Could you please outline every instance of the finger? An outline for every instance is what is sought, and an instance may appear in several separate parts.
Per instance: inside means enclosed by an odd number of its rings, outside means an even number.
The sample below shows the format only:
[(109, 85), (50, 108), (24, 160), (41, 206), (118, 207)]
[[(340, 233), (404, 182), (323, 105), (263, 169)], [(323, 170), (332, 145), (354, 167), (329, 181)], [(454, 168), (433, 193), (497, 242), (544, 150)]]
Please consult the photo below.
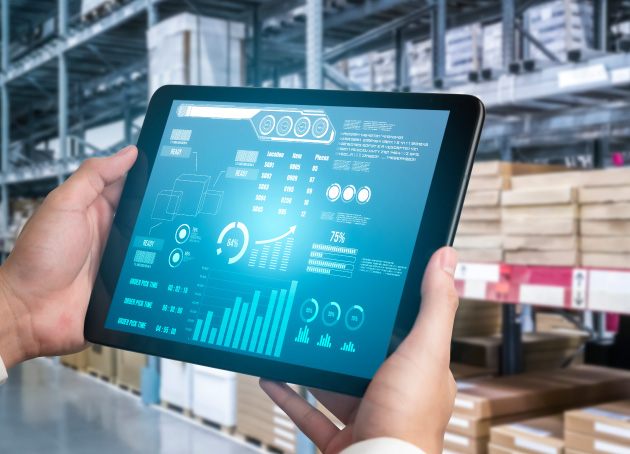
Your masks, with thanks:
[(111, 208), (114, 213), (118, 206), (122, 192), (126, 179), (126, 175), (121, 178), (103, 189), (102, 195), (107, 202)]
[(261, 379), (259, 384), (263, 390), (289, 417), (304, 434), (323, 452), (330, 441), (340, 430), (323, 414), (306, 401), (291, 388), (284, 383)]
[(458, 297), (454, 283), (454, 274), (457, 263), (457, 252), (452, 248), (446, 247), (437, 251), (430, 260), (424, 275), (421, 292), (422, 297), (420, 312), (413, 327), (411, 332), (399, 348), (416, 350), (420, 348), (425, 348), (431, 351), (433, 358), (444, 358), (447, 362), (450, 357), (450, 345), (455, 314), (458, 306)]
[(91, 158), (83, 162), (79, 168), (58, 188), (53, 193), (54, 200), (62, 204), (64, 209), (81, 211), (87, 209), (102, 193), (104, 188), (122, 178), (129, 170), (137, 158), (137, 147), (130, 146), (106, 158)]
[(360, 403), (362, 399), (355, 397), (313, 388), (309, 388), (309, 392), (336, 417), (344, 424), (346, 425), (353, 420)]

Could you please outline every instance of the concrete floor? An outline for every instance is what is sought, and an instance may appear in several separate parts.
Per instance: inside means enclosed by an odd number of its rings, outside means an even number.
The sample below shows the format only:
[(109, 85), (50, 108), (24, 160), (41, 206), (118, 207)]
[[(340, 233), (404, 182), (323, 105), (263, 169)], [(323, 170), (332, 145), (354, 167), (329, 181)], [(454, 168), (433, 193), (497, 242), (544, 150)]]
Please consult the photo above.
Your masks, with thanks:
[(189, 420), (156, 407), (142, 405), (138, 397), (86, 375), (75, 372), (46, 359), (36, 359), (12, 369), (7, 383), (0, 388), (0, 454), (101, 454), (106, 453), (129, 454), (253, 454), (261, 451)]

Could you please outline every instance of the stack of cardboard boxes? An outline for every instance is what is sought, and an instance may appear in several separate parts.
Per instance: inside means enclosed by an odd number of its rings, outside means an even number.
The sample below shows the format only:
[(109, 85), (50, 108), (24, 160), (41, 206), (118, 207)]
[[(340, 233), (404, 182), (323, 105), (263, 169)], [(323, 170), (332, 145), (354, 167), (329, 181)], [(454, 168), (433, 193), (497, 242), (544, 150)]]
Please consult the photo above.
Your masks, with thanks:
[(502, 309), (500, 304), (481, 300), (468, 300), (461, 297), (454, 322), (453, 335), (454, 338), (476, 336), (485, 336), (497, 334), (501, 331), (502, 321)]
[[(246, 375), (237, 374), (237, 433), (253, 441), (259, 442), (263, 447), (279, 450), (288, 454), (294, 454), (297, 450), (297, 440), (298, 430), (295, 425), (281, 409), (270, 400), (260, 387), (258, 378)], [(298, 386), (294, 386), (295, 390), (300, 390)]]
[(630, 454), (630, 399), (572, 411), (565, 413), (564, 427), (565, 431), (566, 454)]
[(630, 372), (593, 366), (579, 366), (579, 367), (488, 379), (480, 379), (460, 382), (453, 415), (449, 423), (444, 443), (444, 449), (452, 453), (469, 454), (487, 454), (490, 437), (491, 427), (558, 413), (568, 409), (616, 399), (623, 399), (630, 395)]
[(502, 195), (502, 214), (505, 254), (505, 262), (509, 264), (547, 266), (579, 266), (579, 252), (577, 222), (579, 214), (576, 191), (570, 187), (556, 187), (554, 188), (535, 188), (504, 191)]
[(489, 454), (565, 454), (564, 430), (563, 415), (559, 414), (540, 418), (529, 419), (515, 423), (498, 426), (492, 428), (490, 437)]
[[(543, 311), (537, 311), (535, 315), (535, 323), (536, 331), (540, 333), (553, 333), (560, 334), (587, 335), (586, 331), (581, 330), (574, 324), (561, 315), (556, 313)], [(570, 314), (576, 321), (582, 321), (582, 313), (578, 312)]]

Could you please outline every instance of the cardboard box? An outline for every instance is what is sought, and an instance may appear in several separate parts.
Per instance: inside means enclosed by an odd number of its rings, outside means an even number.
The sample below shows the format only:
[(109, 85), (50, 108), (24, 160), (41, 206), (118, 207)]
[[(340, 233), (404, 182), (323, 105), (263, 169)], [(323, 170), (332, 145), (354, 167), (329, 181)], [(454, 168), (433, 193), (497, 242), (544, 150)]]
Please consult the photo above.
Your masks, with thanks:
[(594, 170), (569, 171), (565, 172), (514, 176), (511, 181), (511, 185), (512, 189), (529, 189), (539, 187), (546, 187), (571, 186), (575, 187), (612, 186), (627, 186), (630, 179), (630, 168), (622, 168), (618, 169)]
[(630, 221), (621, 221), (617, 220), (607, 221), (598, 221), (580, 220), (580, 231), (582, 235), (591, 236), (621, 236), (630, 235)]
[(523, 421), (491, 428), (490, 442), (492, 445), (525, 454), (563, 454), (564, 450), (564, 436), (563, 415), (556, 415)]
[(506, 251), (505, 256), (505, 263), (509, 264), (543, 266), (564, 266), (568, 267), (580, 265), (580, 253), (576, 250), (569, 250), (567, 251)]
[(147, 365), (147, 355), (122, 350), (118, 350), (116, 356), (117, 383), (127, 386), (134, 390), (140, 391), (141, 387), (141, 377), (142, 369)]
[(192, 410), (193, 388), (193, 366), (194, 365), (162, 358), (160, 360), (160, 398), (163, 404), (170, 404), (185, 410)]
[(503, 246), (505, 250), (513, 251), (522, 250), (554, 251), (571, 250), (577, 250), (579, 246), (578, 235), (540, 235), (520, 236), (506, 235), (503, 239)]
[(451, 362), (450, 365), (450, 369), (453, 375), (456, 380), (467, 378), (490, 377), (495, 375), (495, 371), (489, 368), (477, 367), (464, 364)]
[(565, 427), (567, 431), (578, 433), (582, 435), (628, 446), (630, 446), (630, 400), (625, 400), (567, 412), (565, 414)]
[(511, 235), (574, 235), (578, 233), (578, 224), (575, 220), (570, 218), (560, 219), (555, 219), (540, 218), (536, 219), (503, 219), (501, 224), (503, 233)]
[(562, 166), (547, 165), (523, 163), (498, 161), (475, 162), (472, 169), (471, 176), (473, 177), (502, 175), (512, 177), (520, 175), (527, 175), (555, 173), (567, 171), (572, 169)]
[(584, 252), (582, 255), (582, 266), (600, 268), (613, 268), (626, 269), (630, 268), (630, 253), (621, 253), (617, 254), (611, 253), (602, 253)]
[(89, 371), (92, 371), (112, 381), (116, 380), (116, 367), (117, 363), (116, 358), (117, 350), (99, 345), (93, 345), (88, 351), (88, 362), (87, 367)]
[(544, 188), (537, 189), (527, 189), (503, 191), (501, 197), (501, 205), (506, 206), (548, 205), (567, 204), (575, 203), (577, 200), (576, 190), (571, 187), (558, 187)]
[(444, 436), (444, 451), (454, 450), (459, 453), (466, 454), (487, 454), (488, 438), (472, 438), (453, 433), (447, 431)]
[(588, 187), (578, 188), (578, 199), (580, 204), (597, 204), (606, 203), (625, 202), (630, 201), (630, 186), (621, 186), (617, 187)]
[(565, 431), (565, 441), (567, 448), (578, 450), (587, 454), (630, 454), (630, 445), (627, 441), (622, 444), (591, 437), (570, 431)]
[(613, 253), (630, 252), (630, 236), (614, 237), (615, 236), (605, 237), (597, 237), (582, 236), (580, 239), (580, 247), (582, 251), (591, 252), (606, 252)]
[(236, 426), (237, 393), (236, 373), (202, 366), (193, 365), (193, 401), (192, 410), (195, 415), (203, 419), (220, 425), (223, 427), (232, 427)]

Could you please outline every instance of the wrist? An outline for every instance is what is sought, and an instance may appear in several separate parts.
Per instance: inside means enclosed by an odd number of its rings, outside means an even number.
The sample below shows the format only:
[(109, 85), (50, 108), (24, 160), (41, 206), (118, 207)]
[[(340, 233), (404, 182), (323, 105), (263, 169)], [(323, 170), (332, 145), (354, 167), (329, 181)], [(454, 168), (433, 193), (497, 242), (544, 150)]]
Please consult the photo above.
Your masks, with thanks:
[(0, 354), (7, 370), (24, 361), (38, 355), (34, 354), (29, 354), (29, 350), (23, 336), (30, 328), (30, 315), (24, 309), (23, 305), (16, 296), (7, 282), (5, 274), (5, 266), (0, 266)]

